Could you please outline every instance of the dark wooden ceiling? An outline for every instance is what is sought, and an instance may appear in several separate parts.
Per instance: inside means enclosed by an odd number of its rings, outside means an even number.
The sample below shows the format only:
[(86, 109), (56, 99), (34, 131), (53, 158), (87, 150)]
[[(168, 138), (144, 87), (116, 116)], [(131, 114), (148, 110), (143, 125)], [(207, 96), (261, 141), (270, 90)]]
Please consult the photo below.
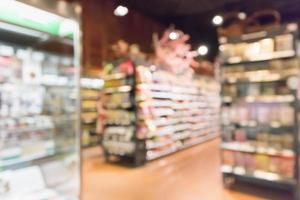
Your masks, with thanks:
[(194, 16), (201, 15), (209, 13), (211, 14), (221, 12), (221, 13), (231, 11), (243, 11), (249, 13), (265, 8), (273, 8), (279, 10), (283, 15), (287, 14), (290, 15), (291, 13), (295, 14), (300, 11), (300, 0), (151, 0), (147, 1), (139, 0), (115, 0), (118, 2), (131, 5), (133, 7), (151, 16), (161, 18), (161, 19), (173, 17), (181, 17), (193, 15)]
[(242, 11), (250, 14), (258, 10), (269, 8), (277, 9), (282, 15), (283, 22), (294, 21), (299, 21), (300, 17), (300, 0), (114, 0), (118, 3), (124, 4), (138, 10), (147, 15), (152, 17), (165, 24), (173, 24), (191, 35), (191, 42), (195, 47), (201, 43), (207, 43), (211, 48), (211, 53), (210, 58), (216, 57), (217, 49), (217, 39), (216, 28), (212, 26), (211, 21), (212, 17), (219, 12), (220, 14), (233, 11)]

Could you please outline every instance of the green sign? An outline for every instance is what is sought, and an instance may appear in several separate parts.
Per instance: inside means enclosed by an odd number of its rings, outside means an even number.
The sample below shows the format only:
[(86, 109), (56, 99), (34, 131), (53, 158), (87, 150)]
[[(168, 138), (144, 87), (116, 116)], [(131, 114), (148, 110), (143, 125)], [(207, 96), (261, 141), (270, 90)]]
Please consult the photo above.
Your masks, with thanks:
[(43, 10), (37, 8), (17, 1), (11, 0), (0, 0), (0, 20), (6, 22), (13, 24), (18, 25), (40, 31), (59, 36), (66, 36), (71, 35), (74, 30), (74, 24), (76, 27), (76, 22)]

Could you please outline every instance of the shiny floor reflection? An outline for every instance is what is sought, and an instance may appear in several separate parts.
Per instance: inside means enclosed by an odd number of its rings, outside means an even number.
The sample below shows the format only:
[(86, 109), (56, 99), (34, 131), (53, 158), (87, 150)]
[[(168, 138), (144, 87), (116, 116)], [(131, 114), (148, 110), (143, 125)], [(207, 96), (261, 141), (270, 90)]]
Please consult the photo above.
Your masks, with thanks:
[(101, 155), (100, 147), (84, 150), (83, 155), (83, 171), (82, 200), (260, 200), (264, 199), (281, 200), (281, 199), (288, 200), (290, 196), (280, 193), (275, 193), (271, 190), (266, 190), (246, 185), (239, 185), (231, 190), (224, 190), (222, 184), (222, 178), (220, 172), (219, 138), (212, 141), (183, 151), (149, 163), (143, 167), (135, 168), (124, 167), (106, 163)]

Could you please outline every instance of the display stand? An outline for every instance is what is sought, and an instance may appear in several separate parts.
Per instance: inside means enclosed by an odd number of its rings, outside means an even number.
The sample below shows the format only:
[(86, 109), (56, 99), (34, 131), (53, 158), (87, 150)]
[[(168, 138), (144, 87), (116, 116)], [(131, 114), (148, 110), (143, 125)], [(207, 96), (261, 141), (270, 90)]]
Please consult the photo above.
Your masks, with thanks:
[(138, 166), (150, 161), (173, 153), (178, 151), (204, 142), (219, 136), (219, 110), (220, 100), (219, 95), (220, 85), (213, 78), (196, 76), (192, 77), (178, 76), (165, 70), (152, 66), (140, 65), (136, 66), (132, 63), (131, 70), (126, 70), (134, 73), (127, 74), (118, 70), (123, 68), (121, 63), (115, 66), (115, 71), (104, 77), (105, 81), (104, 91), (104, 106), (107, 110), (106, 115), (106, 127), (104, 131), (103, 144), (107, 161), (121, 161)]
[(243, 35), (240, 37), (224, 38), (220, 38), (221, 61), (222, 63), (223, 102), (222, 111), (222, 129), (223, 145), (222, 143), (223, 170), (225, 183), (232, 183), (232, 180), (240, 180), (258, 184), (290, 190), (294, 193), (295, 199), (299, 199), (298, 189), (299, 187), (299, 141), (298, 118), (298, 94), (299, 62), (297, 57), (298, 31), (297, 25), (293, 24), (288, 24), (283, 26), (268, 30)]
[(91, 147), (96, 146), (100, 144), (100, 137), (102, 133), (99, 133), (97, 129), (97, 123), (99, 119), (98, 112), (98, 106), (100, 99), (100, 95), (101, 89), (103, 86), (103, 80), (99, 78), (91, 77), (82, 77), (81, 80), (81, 134), (82, 146), (85, 147)]
[[(79, 26), (75, 16), (62, 17), (61, 13), (51, 7), (46, 6), (49, 2), (53, 7), (55, 3), (46, 0), (42, 2), (31, 2), (33, 6), (19, 1), (5, 1), (0, 1), (0, 117), (0, 199), (6, 200), (19, 199), (79, 199), (80, 193), (80, 169), (79, 110), (79, 79), (80, 75), (79, 38)], [(65, 11), (75, 9), (68, 5)]]

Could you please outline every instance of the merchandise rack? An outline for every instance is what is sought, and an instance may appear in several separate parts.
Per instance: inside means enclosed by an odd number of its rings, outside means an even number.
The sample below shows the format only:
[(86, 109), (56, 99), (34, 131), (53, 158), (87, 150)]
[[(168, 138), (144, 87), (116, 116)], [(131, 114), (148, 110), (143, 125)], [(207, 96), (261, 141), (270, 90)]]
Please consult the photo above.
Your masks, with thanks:
[[(134, 72), (131, 76), (117, 72), (104, 77), (105, 83), (112, 81), (120, 81), (124, 83), (115, 87), (108, 87), (104, 86), (103, 94), (130, 93), (129, 101), (122, 102), (118, 105), (108, 106), (104, 102), (104, 106), (109, 111), (125, 111), (131, 114), (131, 120), (122, 123), (119, 121), (122, 125), (115, 123), (107, 123), (102, 140), (106, 159), (110, 162), (119, 161), (126, 161), (122, 163), (138, 166), (142, 165), (147, 162), (176, 152), (215, 138), (219, 136), (219, 110), (220, 102), (219, 93), (220, 87), (218, 83), (211, 78), (204, 77), (198, 78), (199, 82), (188, 83), (180, 81), (177, 77), (177, 85), (168, 81), (158, 80), (160, 75), (165, 75), (174, 78), (175, 76), (169, 72), (160, 69), (152, 70), (148, 67), (140, 65), (136, 67), (133, 64)], [(122, 135), (124, 130), (133, 130), (126, 135), (132, 138), (122, 143), (118, 139), (108, 136), (115, 133), (114, 131), (120, 131), (119, 136)], [(206, 81), (217, 87), (217, 88), (211, 92), (201, 84)], [(118, 147), (127, 145), (131, 151), (122, 152), (118, 152)], [(153, 78), (150, 82), (142, 77), (150, 74)], [(110, 129), (112, 127), (117, 127), (121, 129)], [(112, 130), (112, 133), (107, 133)]]
[[(225, 184), (230, 183), (234, 180), (246, 181), (251, 183), (284, 189), (288, 189), (293, 193), (294, 199), (299, 199), (299, 195), (298, 188), (300, 187), (299, 174), (299, 138), (298, 117), (299, 109), (298, 90), (299, 62), (297, 58), (298, 30), (296, 24), (288, 24), (272, 29), (243, 35), (239, 37), (226, 38), (220, 37), (220, 46), (222, 61), (222, 91), (223, 95), (222, 100), (222, 135), (223, 139), (222, 150), (223, 164), (222, 168)], [(247, 49), (252, 47), (261, 49), (252, 51), (252, 54), (262, 51), (259, 56), (255, 55), (246, 55)], [(231, 118), (230, 112), (236, 113), (236, 119)], [(282, 85), (288, 89), (282, 90), (278, 92)], [(265, 120), (264, 115), (268, 112), (269, 117)], [(285, 108), (285, 111), (279, 113), (280, 108)], [(236, 53), (230, 52), (230, 47), (234, 49)], [(292, 172), (283, 171), (283, 168), (291, 170)], [(273, 107), (273, 111), (265, 111)], [(282, 41), (284, 36), (286, 36), (286, 41)], [(282, 47), (282, 43), (285, 43), (286, 47)], [(267, 94), (262, 95), (264, 89)], [(265, 88), (271, 88), (271, 92)], [(237, 94), (245, 92), (240, 96)], [(259, 109), (266, 109), (260, 112)], [(285, 49), (279, 51), (278, 48)], [(235, 56), (236, 58), (230, 59)], [(280, 141), (277, 140), (281, 137)]]
[(103, 84), (103, 80), (98, 77), (85, 76), (81, 78), (81, 141), (82, 147), (86, 148), (96, 146), (100, 144), (100, 138), (101, 134), (97, 129), (97, 124), (99, 116), (97, 105), (100, 100), (100, 95)]
[[(0, 200), (17, 199), (79, 199), (80, 191), (80, 176), (79, 127), (80, 121), (79, 92), (80, 60), (79, 51), (80, 47), (79, 40), (79, 24), (71, 13), (64, 15), (57, 10), (52, 9), (46, 2), (33, 2), (29, 4), (21, 1), (0, 1), (0, 8), (1, 12), (0, 21), (0, 132)], [(50, 25), (41, 26), (37, 19), (31, 17), (30, 24), (26, 20), (30, 15), (38, 15)], [(75, 8), (68, 4), (66, 12)], [(66, 20), (69, 24), (67, 31), (65, 28)], [(65, 30), (64, 34), (59, 34), (58, 30)], [(25, 11), (20, 15), (14, 15), (20, 11)], [(22, 189), (17, 185), (22, 183)], [(51, 2), (55, 7), (55, 3)]]

